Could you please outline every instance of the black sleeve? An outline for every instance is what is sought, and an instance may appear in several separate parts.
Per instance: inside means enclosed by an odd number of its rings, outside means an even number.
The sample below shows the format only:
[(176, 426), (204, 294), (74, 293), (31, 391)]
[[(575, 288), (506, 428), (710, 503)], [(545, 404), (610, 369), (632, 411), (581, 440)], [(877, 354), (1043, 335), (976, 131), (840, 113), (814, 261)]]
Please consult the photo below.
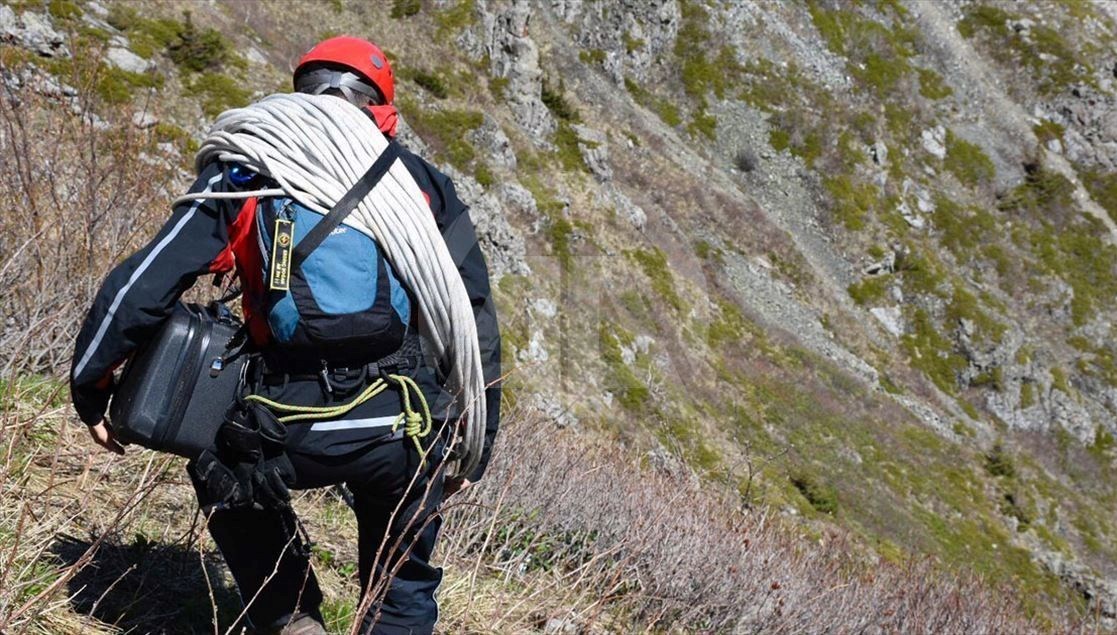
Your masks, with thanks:
[(501, 387), (501, 342), (495, 304), (492, 295), (487, 264), (483, 255), (468, 208), (458, 197), (451, 179), (415, 156), (407, 153), (402, 157), (422, 189), (429, 197), (432, 211), (464, 283), (472, 305), (478, 334), (484, 379), (487, 387), (485, 393), (487, 416), (483, 454), (479, 466), (468, 478), (475, 482), (482, 477), (489, 461), (500, 421)]
[[(89, 426), (98, 423), (104, 415), (111, 393), (111, 373), (114, 367), (155, 331), (170, 313), (178, 299), (211, 264), (228, 242), (227, 226), (233, 205), (225, 201), (194, 201), (176, 205), (170, 218), (148, 245), (122, 262), (110, 272), (96, 296), (77, 337), (70, 376), (71, 395), (80, 419)], [(214, 163), (205, 170), (189, 191), (227, 191), (221, 165)]]

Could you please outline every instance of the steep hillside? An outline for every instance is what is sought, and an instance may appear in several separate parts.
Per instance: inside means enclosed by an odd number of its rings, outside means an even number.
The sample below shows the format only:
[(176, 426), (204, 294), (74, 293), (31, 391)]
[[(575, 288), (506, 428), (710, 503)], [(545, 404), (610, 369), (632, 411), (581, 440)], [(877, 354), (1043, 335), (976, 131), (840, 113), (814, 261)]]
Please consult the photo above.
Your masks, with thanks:
[[(148, 234), (162, 213), (149, 207), (185, 186), (191, 151), (215, 113), (287, 87), (291, 62), (319, 37), (348, 31), (383, 43), (396, 66), (406, 143), (445, 167), (470, 205), (498, 284), (510, 387), (508, 401), (590, 446), (604, 443), (702, 489), (732, 492), (740, 508), (778, 515), (789, 530), (816, 537), (839, 528), (855, 558), (885, 566), (930, 557), (938, 566), (1016, 588), (1041, 625), (1088, 613), (1108, 629), (1117, 626), (1117, 346), (1113, 340), (1117, 263), (1117, 10), (1108, 0), (929, 2), (913, 0), (783, 2), (678, 0), (429, 1), (293, 3), (267, 0), (202, 3), (26, 1), (0, 6), (4, 82), (9, 94), (70, 109), (92, 135), (113, 134), (109, 155), (59, 141), (37, 157), (6, 156), (3, 198), (23, 213), (0, 219), (4, 296), (0, 367), (5, 375), (62, 373), (79, 313), (105, 268)], [(52, 130), (10, 113), (0, 139), (13, 148), (26, 129)], [(45, 219), (68, 205), (88, 221), (51, 226)], [(59, 236), (65, 253), (42, 254), (42, 235)], [(101, 223), (97, 212), (110, 206), (124, 211)], [(143, 176), (118, 169), (143, 164)]]

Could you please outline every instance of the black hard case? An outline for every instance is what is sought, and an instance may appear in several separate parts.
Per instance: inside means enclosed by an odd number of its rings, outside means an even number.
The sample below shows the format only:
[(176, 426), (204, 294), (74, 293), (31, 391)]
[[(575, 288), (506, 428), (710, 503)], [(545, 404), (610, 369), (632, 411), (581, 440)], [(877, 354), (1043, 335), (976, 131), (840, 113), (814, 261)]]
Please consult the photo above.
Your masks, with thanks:
[(211, 447), (228, 408), (234, 400), (246, 358), (240, 356), (227, 363), (222, 362), (230, 341), (240, 326), (224, 307), (217, 309), (179, 303), (156, 336), (134, 354), (126, 366), (111, 403), (110, 416), (114, 430), (120, 440), (194, 459), (203, 450)]

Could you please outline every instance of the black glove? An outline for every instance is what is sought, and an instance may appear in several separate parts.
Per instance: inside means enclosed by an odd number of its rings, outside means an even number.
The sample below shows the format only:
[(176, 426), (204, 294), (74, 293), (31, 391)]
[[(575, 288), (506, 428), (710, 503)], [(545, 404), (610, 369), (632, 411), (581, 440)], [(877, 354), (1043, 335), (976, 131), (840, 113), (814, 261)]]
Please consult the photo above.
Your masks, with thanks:
[(231, 467), (209, 450), (204, 450), (195, 462), (196, 475), (205, 487), (207, 504), (231, 508), (242, 508), (251, 507), (253, 502), (253, 486), (250, 471), (243, 469), (244, 464), (236, 464)]
[(255, 404), (246, 408), (237, 404), (227, 412), (225, 422), (218, 432), (216, 452), (206, 450), (197, 458), (197, 474), (204, 484), (211, 503), (231, 508), (258, 508), (281, 509), (289, 506), (290, 496), (289, 487), (295, 483), (295, 470), (285, 451), (286, 429), (268, 409)]
[(289, 485), (294, 484), (294, 469), (288, 457), (284, 454), (259, 462), (252, 471), (253, 500), (263, 507), (273, 509), (282, 509), (288, 506), (290, 501)]
[(257, 404), (250, 406), (250, 414), (256, 425), (257, 437), (260, 443), (260, 458), (257, 462), (253, 474), (253, 489), (256, 502), (265, 507), (277, 509), (287, 506), (290, 500), (289, 486), (295, 483), (295, 470), (286, 452), (286, 426), (279, 422), (271, 411)]

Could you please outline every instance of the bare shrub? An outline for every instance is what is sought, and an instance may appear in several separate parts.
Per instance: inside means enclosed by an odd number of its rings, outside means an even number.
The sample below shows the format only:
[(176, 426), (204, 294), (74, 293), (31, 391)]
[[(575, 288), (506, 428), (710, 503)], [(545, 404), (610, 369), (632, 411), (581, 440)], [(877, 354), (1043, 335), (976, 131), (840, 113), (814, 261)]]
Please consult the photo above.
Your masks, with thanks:
[[(648, 470), (622, 448), (598, 444), (591, 435), (556, 429), (534, 417), (512, 412), (485, 482), (448, 502), (440, 550), (447, 576), (440, 593), (442, 632), (529, 632), (568, 627), (579, 632), (924, 632), (975, 633), (1060, 631), (1027, 619), (1013, 595), (972, 576), (950, 575), (925, 559), (901, 565), (869, 562), (847, 536), (832, 529), (809, 541), (797, 529), (763, 511), (744, 512), (699, 481)], [(0, 630), (7, 633), (159, 632), (172, 623), (183, 632), (227, 632), (241, 610), (218, 556), (194, 512), (194, 497), (179, 459), (131, 448), (123, 458), (94, 450), (81, 427), (63, 425), (69, 409), (60, 381), (6, 382), (0, 423)], [(355, 523), (344, 507), (321, 491), (301, 494), (296, 505), (318, 544), (316, 567), (338, 631), (347, 632), (368, 603), (357, 603)]]
[[(926, 559), (898, 565), (870, 562), (858, 555), (864, 551), (838, 530), (829, 528), (818, 542), (807, 542), (796, 529), (762, 511), (747, 514), (696, 480), (680, 480), (639, 467), (639, 461), (620, 448), (588, 447), (586, 437), (529, 419), (510, 425), (483, 486), (465, 500), (452, 503), (444, 547), (449, 562), (459, 565), (460, 572), (443, 593), (453, 607), (443, 615), (448, 632), (491, 626), (497, 631), (557, 620), (586, 630), (595, 625), (606, 630), (785, 633), (816, 632), (1030, 632), (1040, 629), (1008, 594), (971, 575), (950, 575)], [(487, 576), (500, 576), (500, 594), (511, 593), (515, 600), (485, 601)]]
[[(14, 372), (58, 372), (70, 361), (73, 340), (89, 301), (109, 268), (144, 243), (166, 216), (175, 177), (182, 178), (172, 161), (154, 159), (155, 148), (151, 135), (128, 124), (131, 112), (105, 114), (106, 120), (73, 114), (68, 108), (26, 88), (16, 91), (6, 83), (0, 86), (0, 207), (0, 286), (4, 290), (0, 311), (0, 375), (9, 376)], [(88, 95), (95, 91), (79, 89), (79, 94)], [(15, 69), (2, 68), (3, 73), (14, 73)], [(87, 113), (95, 104), (85, 103)]]

